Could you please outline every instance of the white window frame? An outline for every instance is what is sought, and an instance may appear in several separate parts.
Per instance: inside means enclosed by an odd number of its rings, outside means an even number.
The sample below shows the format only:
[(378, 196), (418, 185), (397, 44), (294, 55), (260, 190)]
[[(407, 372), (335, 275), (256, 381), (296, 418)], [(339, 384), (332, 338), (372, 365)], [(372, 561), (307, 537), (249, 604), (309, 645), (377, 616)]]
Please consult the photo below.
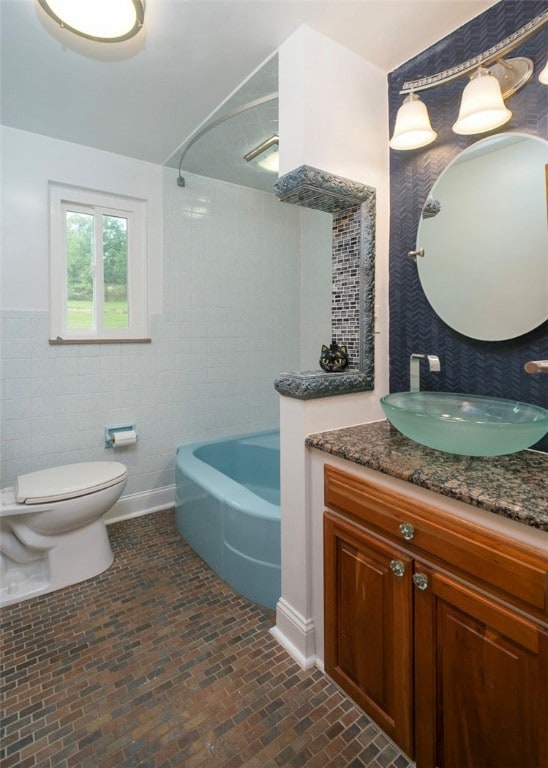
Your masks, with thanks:
[[(146, 201), (138, 199), (50, 182), (49, 187), (50, 209), (50, 343), (149, 342), (148, 333), (146, 242)], [(97, 257), (95, 267), (97, 327), (91, 329), (69, 328), (67, 324), (68, 289), (67, 278), (67, 262), (65, 230), (65, 210), (74, 210), (82, 213), (105, 214), (126, 218), (128, 222), (128, 328), (106, 328), (102, 327), (103, 307), (103, 259)], [(98, 255), (102, 255), (102, 240), (96, 243)]]

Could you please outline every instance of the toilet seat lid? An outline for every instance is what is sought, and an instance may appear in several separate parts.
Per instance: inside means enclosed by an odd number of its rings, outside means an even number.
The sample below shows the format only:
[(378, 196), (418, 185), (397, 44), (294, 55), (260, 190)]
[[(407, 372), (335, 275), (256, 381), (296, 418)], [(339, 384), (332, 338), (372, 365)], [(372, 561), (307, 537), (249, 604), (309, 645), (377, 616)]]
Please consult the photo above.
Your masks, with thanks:
[(64, 465), (20, 475), (17, 479), (15, 485), (15, 495), (17, 503), (36, 504), (70, 499), (96, 492), (121, 482), (127, 475), (127, 467), (120, 462), (97, 461)]

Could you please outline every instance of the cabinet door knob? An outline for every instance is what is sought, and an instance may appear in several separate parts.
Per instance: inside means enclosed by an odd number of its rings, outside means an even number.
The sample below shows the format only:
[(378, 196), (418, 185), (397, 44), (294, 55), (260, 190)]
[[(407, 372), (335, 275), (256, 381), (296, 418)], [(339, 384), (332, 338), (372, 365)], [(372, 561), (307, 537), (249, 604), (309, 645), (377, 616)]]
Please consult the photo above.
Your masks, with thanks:
[(399, 577), (403, 576), (405, 572), (405, 564), (400, 560), (395, 559), (390, 561), (390, 568), (395, 575)]
[(423, 591), (428, 588), (428, 579), (426, 575), (421, 573), (415, 573), (412, 578), (415, 585), (419, 590)]
[(414, 528), (412, 524), (406, 523), (401, 523), (399, 527), (400, 532), (406, 541), (411, 541), (414, 536)]

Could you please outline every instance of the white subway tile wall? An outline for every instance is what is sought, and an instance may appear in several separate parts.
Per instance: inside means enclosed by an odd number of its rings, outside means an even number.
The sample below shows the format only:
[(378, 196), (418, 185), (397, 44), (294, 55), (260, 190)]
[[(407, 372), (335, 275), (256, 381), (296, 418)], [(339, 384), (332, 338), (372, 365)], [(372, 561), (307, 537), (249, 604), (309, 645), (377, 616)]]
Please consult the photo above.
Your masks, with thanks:
[[(330, 338), (331, 248), (331, 217), (279, 202), (275, 196), (188, 174), (186, 188), (177, 188), (173, 171), (165, 168), (163, 195), (163, 244), (148, 259), (163, 259), (164, 313), (151, 317), (152, 344), (126, 344), (49, 346), (47, 312), (9, 310), (2, 313), (1, 345), (2, 413), (1, 449), (2, 485), (11, 484), (18, 474), (62, 463), (116, 458), (130, 468), (125, 495), (173, 485), (175, 452), (178, 445), (279, 426), (279, 405), (273, 382), (279, 372), (316, 366), (320, 344)], [(115, 452), (103, 446), (103, 430), (106, 425), (136, 423), (139, 443)]]

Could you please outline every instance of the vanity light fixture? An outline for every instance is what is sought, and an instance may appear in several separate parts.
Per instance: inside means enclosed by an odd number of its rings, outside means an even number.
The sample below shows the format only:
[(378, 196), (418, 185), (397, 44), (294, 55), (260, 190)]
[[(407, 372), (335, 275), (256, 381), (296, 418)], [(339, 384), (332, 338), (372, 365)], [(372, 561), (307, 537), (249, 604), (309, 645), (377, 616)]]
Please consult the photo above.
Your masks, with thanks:
[(504, 104), (500, 85), (496, 77), (486, 68), (480, 67), (472, 76), (463, 93), (458, 118), (452, 128), (455, 133), (463, 135), (471, 135), (485, 132), (497, 128), (510, 120), (512, 113)]
[(144, 0), (77, 0), (38, 0), (39, 4), (46, 13), (63, 28), (68, 30), (79, 36), (95, 41), (104, 42), (120, 42), (135, 36), (143, 26), (144, 18)]
[[(405, 150), (420, 148), (432, 142), (437, 135), (431, 126), (426, 106), (417, 96), (417, 92), (443, 85), (465, 76), (470, 76), (470, 81), (464, 89), (458, 117), (452, 128), (458, 134), (470, 135), (482, 133), (498, 128), (510, 120), (512, 113), (504, 104), (504, 100), (514, 94), (531, 79), (534, 66), (532, 61), (526, 57), (503, 58), (548, 23), (548, 9), (530, 21), (516, 32), (477, 56), (440, 73), (404, 83), (399, 93), (407, 96), (397, 114), (394, 132), (389, 144), (392, 149)], [(548, 64), (539, 76), (540, 82), (548, 84)]]
[(403, 150), (423, 147), (433, 142), (438, 135), (432, 128), (426, 106), (417, 94), (411, 92), (405, 99), (397, 114), (393, 137), (389, 142), (390, 148)]
[(279, 136), (275, 134), (244, 155), (244, 160), (270, 172), (278, 172), (279, 168)]

